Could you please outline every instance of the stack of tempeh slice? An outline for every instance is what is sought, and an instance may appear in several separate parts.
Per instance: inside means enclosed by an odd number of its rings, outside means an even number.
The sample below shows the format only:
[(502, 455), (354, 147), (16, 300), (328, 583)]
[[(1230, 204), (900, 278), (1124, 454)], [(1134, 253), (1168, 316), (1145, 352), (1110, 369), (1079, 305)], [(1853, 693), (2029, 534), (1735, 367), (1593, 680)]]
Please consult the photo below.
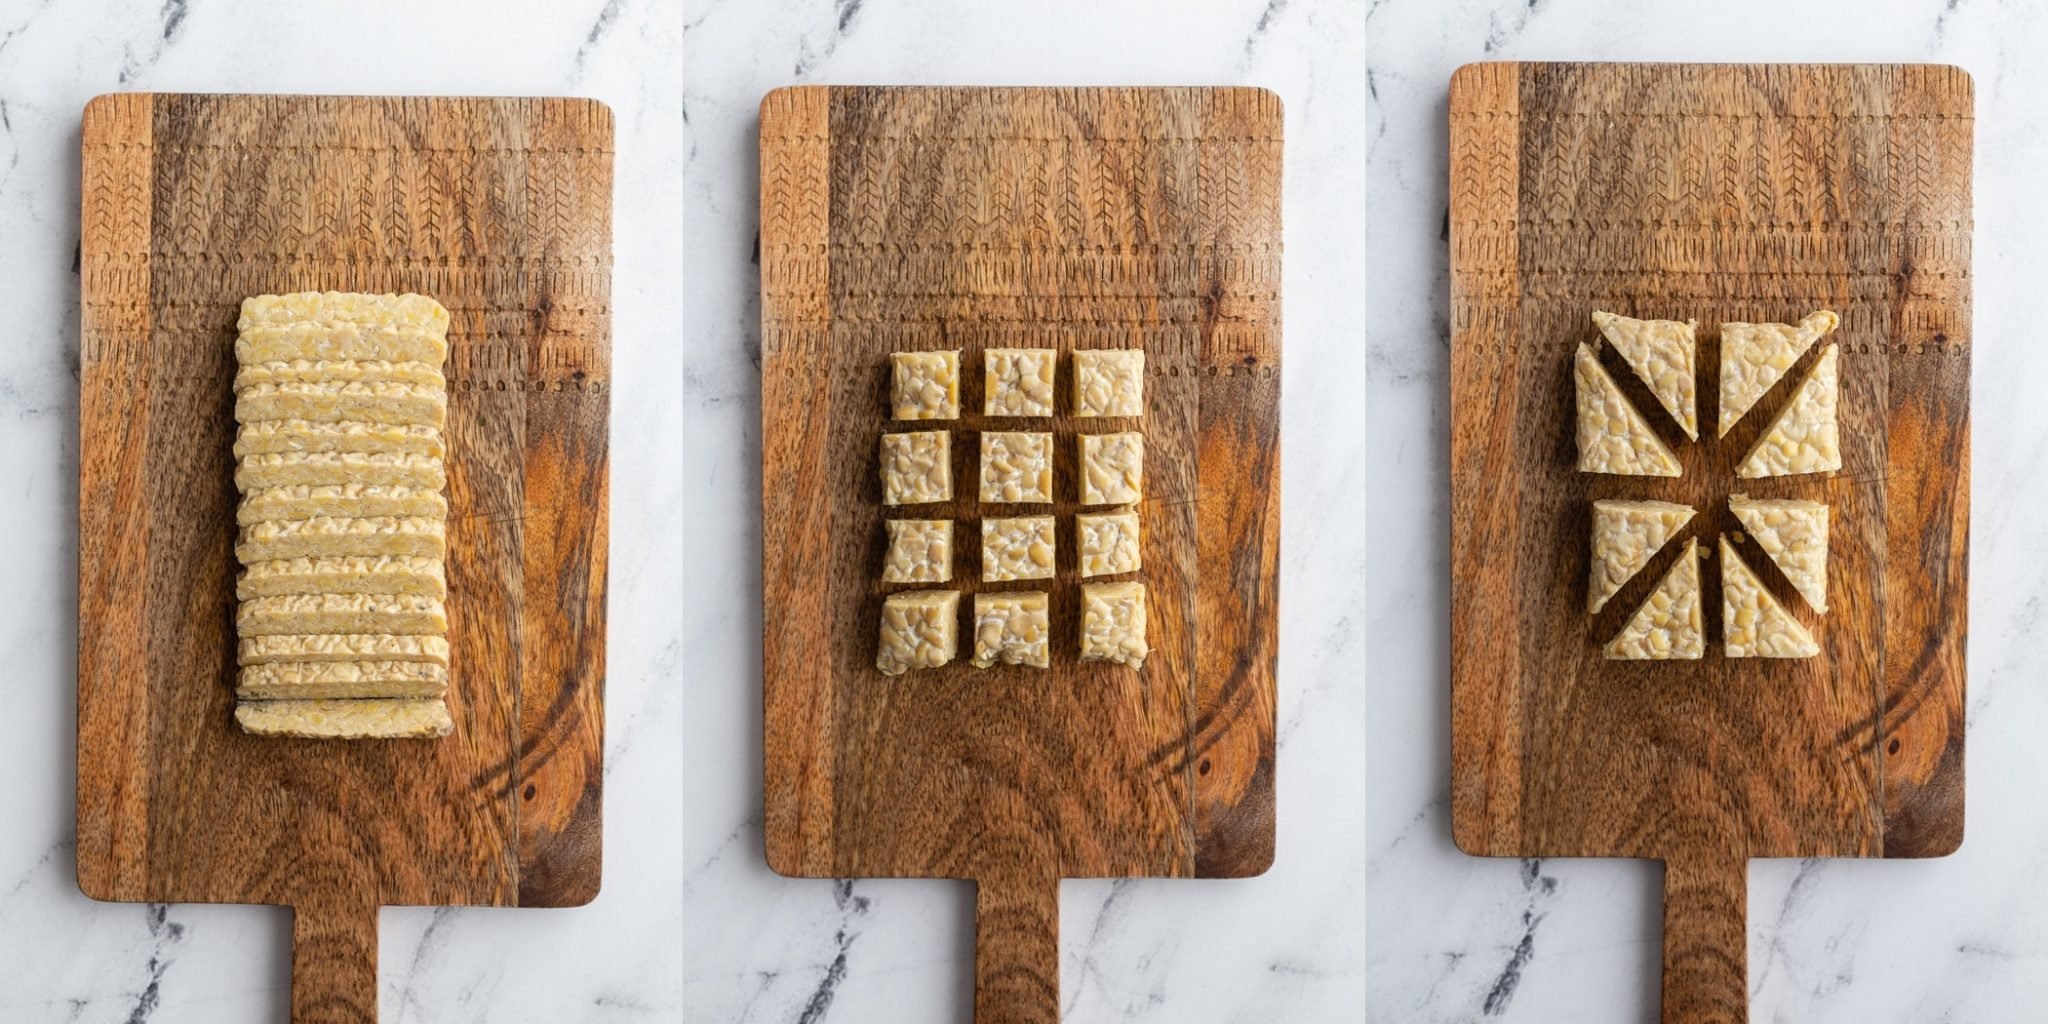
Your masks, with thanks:
[(237, 722), (254, 734), (318, 738), (427, 738), (448, 735), (453, 724), (443, 699), (448, 682), (443, 424), (446, 410), (447, 311), (430, 297), (328, 293), (257, 296), (244, 301), (239, 324), (235, 410), (239, 541)]

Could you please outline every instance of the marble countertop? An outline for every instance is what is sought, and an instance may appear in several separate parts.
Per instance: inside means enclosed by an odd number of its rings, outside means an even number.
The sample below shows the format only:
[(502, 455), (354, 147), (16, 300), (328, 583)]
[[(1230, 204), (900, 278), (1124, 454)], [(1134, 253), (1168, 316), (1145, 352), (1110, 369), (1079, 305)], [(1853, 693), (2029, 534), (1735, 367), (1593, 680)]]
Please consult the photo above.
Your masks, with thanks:
[(1268, 875), (1247, 881), (1068, 881), (1062, 889), (1062, 1003), (1067, 1021), (1352, 1022), (1364, 1016), (1362, 666), (1362, 343), (1364, 65), (1360, 53), (1364, 6), (1340, 0), (1091, 3), (696, 0), (685, 35), (687, 420), (690, 442), (684, 515), (694, 534), (722, 538), (691, 562), (685, 842), (687, 1019), (710, 1022), (966, 1021), (971, 1007), (972, 888), (956, 881), (788, 880), (763, 863), (761, 828), (758, 470), (758, 277), (753, 264), (757, 104), (767, 90), (787, 84), (1253, 84), (1275, 89), (1286, 103), (1284, 495), (1277, 864)]
[(673, 608), (684, 553), (674, 519), (682, 497), (679, 316), (682, 12), (663, 0), (377, 5), (249, 0), (10, 0), (0, 4), (0, 279), (8, 282), (7, 344), (0, 347), (0, 471), (16, 495), (0, 507), (0, 532), (11, 538), (9, 583), (0, 599), (0, 649), (10, 666), (0, 748), (0, 1020), (233, 1024), (286, 1019), (290, 915), (275, 908), (92, 903), (73, 880), (77, 425), (79, 116), (90, 96), (120, 90), (578, 95), (602, 98), (616, 113), (615, 368), (604, 892), (593, 905), (568, 911), (388, 908), (381, 917), (383, 1021), (670, 1021), (680, 1014), (681, 825), (676, 783), (681, 774), (680, 622)]
[(1651, 862), (1474, 860), (1452, 848), (1448, 812), (1447, 426), (1446, 111), (1448, 77), (1460, 63), (1491, 59), (1946, 62), (1976, 76), (1975, 358), (1967, 839), (1959, 854), (1937, 861), (1755, 861), (1750, 867), (1749, 961), (1752, 1020), (1814, 1023), (2035, 1020), (2048, 989), (2048, 803), (2039, 796), (2041, 729), (2048, 720), (2048, 691), (2039, 685), (2047, 539), (2038, 527), (2048, 483), (2040, 468), (2048, 426), (2035, 368), (2048, 372), (2048, 353), (2032, 337), (2048, 314), (2040, 169), (2048, 150), (2048, 69), (2032, 57), (2048, 14), (2036, 5), (1949, 0), (1886, 4), (1775, 2), (1648, 4), (1618, 0), (1380, 0), (1368, 15), (1369, 109), (1368, 462), (1373, 580), (1364, 630), (1373, 663), (1368, 730), (1368, 979), (1373, 1021), (1638, 1022), (1657, 1019), (1661, 869)]

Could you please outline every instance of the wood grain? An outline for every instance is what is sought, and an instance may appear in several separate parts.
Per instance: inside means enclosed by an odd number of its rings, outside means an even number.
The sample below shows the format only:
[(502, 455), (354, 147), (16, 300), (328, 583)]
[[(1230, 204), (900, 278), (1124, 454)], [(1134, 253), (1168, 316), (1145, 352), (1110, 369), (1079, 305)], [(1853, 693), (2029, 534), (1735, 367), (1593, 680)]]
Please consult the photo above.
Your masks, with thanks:
[[(1748, 857), (1941, 856), (1960, 843), (1968, 502), (1971, 81), (1959, 69), (1921, 66), (1499, 64), (1462, 68), (1451, 84), (1453, 826), (1459, 847), (1480, 856), (1637, 856), (1667, 861), (1665, 1020), (1745, 1020), (1743, 911)], [(1597, 307), (1629, 315), (1700, 320), (1702, 424), (1712, 424), (1720, 321), (1789, 321), (1820, 307), (1841, 312), (1843, 471), (1827, 476), (1738, 481), (1733, 470), (1770, 418), (1755, 411), (1725, 438), (1688, 442), (1611, 351), (1602, 357), (1680, 455), (1685, 475), (1672, 481), (1575, 473), (1570, 360)], [(1710, 654), (1699, 662), (1605, 662), (1599, 650), (1670, 564), (1684, 540), (1736, 531), (1725, 497), (1731, 493), (1820, 499), (1832, 505), (1829, 614), (1816, 616), (1767, 558), (1746, 552), (1766, 584), (1821, 640), (1822, 656), (1789, 662), (1721, 656), (1717, 597), (1706, 601)], [(1689, 528), (1592, 620), (1583, 615), (1591, 502), (1596, 497), (1662, 498), (1701, 510)], [(1818, 346), (1757, 407), (1775, 411), (1819, 352)], [(1719, 565), (1709, 561), (1703, 583), (1718, 595)]]
[[(611, 126), (609, 110), (592, 101), (119, 94), (93, 100), (83, 129), (78, 875), (85, 893), (100, 900), (273, 903), (295, 908), (295, 1021), (374, 1020), (376, 908), (394, 904), (565, 906), (589, 902), (599, 887), (608, 457)], [(242, 297), (308, 289), (424, 293), (450, 307), (448, 573), (454, 736), (439, 742), (314, 742), (246, 737), (232, 725), (233, 627), (232, 342)]]
[[(1248, 89), (957, 89), (795, 88), (769, 94), (762, 107), (764, 651), (768, 860), (791, 875), (952, 877), (979, 882), (978, 1020), (1047, 1021), (1057, 1019), (1056, 889), (1060, 877), (1252, 875), (1272, 862), (1278, 526), (1280, 108), (1272, 94)], [(888, 352), (962, 348), (963, 416), (952, 429), (957, 502), (929, 516), (956, 520), (954, 582), (969, 605), (979, 581), (978, 431), (1023, 428), (981, 417), (981, 351), (990, 347), (1054, 347), (1064, 390), (1074, 348), (1138, 347), (1147, 351), (1147, 414), (1129, 419), (1079, 421), (1063, 414), (1030, 425), (1057, 435), (1057, 578), (986, 587), (1049, 590), (1053, 604), (1053, 667), (976, 670), (963, 663), (888, 680), (873, 669), (880, 602), (884, 530), (874, 450), (886, 429)], [(1146, 434), (1146, 499), (1140, 507), (1153, 653), (1141, 671), (1077, 661), (1079, 582), (1073, 545), (1075, 434), (1134, 428)]]

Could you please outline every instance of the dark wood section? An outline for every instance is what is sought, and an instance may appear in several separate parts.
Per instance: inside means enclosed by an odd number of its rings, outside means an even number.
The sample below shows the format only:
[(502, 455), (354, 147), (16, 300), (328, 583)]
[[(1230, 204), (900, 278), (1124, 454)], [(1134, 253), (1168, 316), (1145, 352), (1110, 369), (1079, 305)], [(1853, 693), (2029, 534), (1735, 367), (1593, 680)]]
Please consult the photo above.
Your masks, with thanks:
[[(100, 900), (283, 904), (296, 910), (295, 1021), (363, 1021), (375, 1018), (376, 907), (401, 904), (566, 906), (590, 901), (599, 884), (607, 519), (612, 125), (608, 109), (588, 101), (120, 94), (98, 98), (85, 110), (83, 136), (78, 872), (83, 891)], [(423, 292), (450, 308), (448, 577), (454, 735), (440, 741), (322, 742), (246, 737), (230, 721), (235, 660), (231, 385), (238, 304), (248, 295), (301, 290)]]
[[(1666, 1021), (1744, 1020), (1744, 864), (1749, 857), (1943, 855), (1961, 841), (1967, 547), (1972, 85), (1959, 69), (1925, 66), (1496, 64), (1464, 67), (1451, 82), (1451, 261), (1453, 822), (1458, 846), (1475, 855), (1641, 857), (1667, 861)], [(1816, 616), (1753, 545), (1744, 556), (1824, 648), (1811, 660), (1726, 659), (1720, 652), (1718, 559), (1704, 566), (1709, 652), (1702, 661), (1610, 662), (1599, 651), (1693, 535), (1705, 546), (1737, 528), (1726, 495), (1822, 499), (1832, 506), (1829, 614)], [(1681, 457), (1685, 476), (1674, 480), (1577, 474), (1570, 361), (1597, 307), (1632, 316), (1700, 320), (1700, 442), (1687, 442), (1617, 357), (1603, 358)], [(1715, 438), (1719, 323), (1729, 320), (1790, 322), (1819, 307), (1840, 312), (1841, 387), (1844, 470), (1830, 475), (1740, 481), (1733, 470), (1821, 349), (1817, 346), (1726, 438)], [(1595, 618), (1584, 614), (1590, 503), (1601, 496), (1685, 501), (1701, 515)]]
[[(806, 87), (773, 92), (762, 105), (763, 465), (767, 856), (788, 875), (952, 877), (979, 882), (978, 1020), (1047, 1022), (1057, 1017), (1057, 881), (1063, 877), (1252, 875), (1273, 860), (1278, 511), (1281, 107), (1272, 94), (1250, 89), (915, 89)], [(1048, 590), (1053, 603), (1052, 668), (971, 668), (963, 654), (951, 666), (888, 679), (873, 669), (881, 602), (895, 587), (879, 583), (885, 536), (877, 473), (877, 438), (890, 429), (951, 429), (958, 501), (899, 514), (956, 521), (954, 589), (963, 591), (963, 621), (976, 589)], [(1073, 436), (1129, 428), (1146, 434), (1146, 497), (1140, 507), (1152, 653), (1142, 670), (1079, 662)], [(979, 577), (978, 433), (984, 429), (1051, 430), (1058, 445), (1056, 578), (985, 585)], [(1139, 418), (1082, 421), (1067, 415), (1072, 349), (1138, 346), (1147, 352), (1147, 411)], [(1035, 421), (983, 418), (981, 353), (992, 346), (1058, 349), (1060, 415)], [(899, 425), (886, 419), (890, 351), (962, 349), (962, 419)], [(1043, 514), (1047, 506), (1003, 506), (1005, 514)]]

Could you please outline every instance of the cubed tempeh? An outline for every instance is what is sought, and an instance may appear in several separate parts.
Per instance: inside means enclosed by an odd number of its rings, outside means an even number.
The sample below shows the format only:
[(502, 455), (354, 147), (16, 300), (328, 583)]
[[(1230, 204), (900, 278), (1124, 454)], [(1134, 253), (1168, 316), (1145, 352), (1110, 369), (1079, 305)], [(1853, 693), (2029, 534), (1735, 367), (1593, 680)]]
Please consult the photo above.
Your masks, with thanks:
[(302, 485), (341, 485), (346, 484), (415, 487), (440, 491), (446, 483), (444, 460), (439, 456), (400, 452), (359, 453), (355, 452), (289, 452), (244, 456), (240, 461), (234, 476), (237, 487), (245, 492), (275, 487)]
[(237, 508), (237, 524), (244, 525), (271, 520), (307, 519), (319, 517), (403, 516), (446, 517), (446, 500), (438, 489), (407, 485), (350, 483), (334, 484), (299, 484), (264, 488), (248, 492)]
[(235, 712), (236, 720), (245, 732), (257, 735), (317, 739), (419, 739), (443, 737), (452, 731), (452, 720), (443, 701), (439, 699), (403, 699), (395, 700), (264, 700), (239, 702)]
[(237, 629), (240, 636), (340, 634), (446, 635), (447, 619), (444, 603), (439, 598), (414, 595), (339, 594), (305, 594), (256, 597), (240, 602), (236, 618)]
[(238, 663), (245, 666), (277, 662), (350, 662), (368, 660), (387, 660), (431, 663), (446, 667), (449, 663), (450, 646), (444, 637), (424, 635), (329, 634), (325, 635), (265, 636), (242, 638), (238, 644)]
[(433, 298), (416, 294), (374, 294), (311, 291), (255, 296), (243, 300), (237, 328), (244, 333), (259, 327), (307, 324), (402, 328), (444, 336), (450, 323), (449, 311)]
[(303, 420), (261, 420), (242, 424), (239, 428), (233, 452), (238, 459), (247, 455), (292, 452), (406, 452), (438, 456), (446, 455), (440, 428), (425, 424), (411, 425), (356, 422), (317, 423)]
[(1141, 668), (1148, 654), (1146, 588), (1140, 582), (1083, 583), (1080, 655), (1083, 660), (1113, 662)]
[(440, 558), (413, 556), (388, 557), (354, 557), (299, 558), (258, 562), (245, 567), (237, 583), (238, 600), (289, 594), (409, 594), (442, 598), (447, 596), (444, 565)]
[(273, 662), (246, 666), (240, 670), (236, 695), (245, 700), (314, 699), (411, 698), (441, 697), (447, 689), (448, 669), (434, 663), (385, 660), (364, 660), (348, 662)]
[(441, 426), (445, 421), (447, 398), (443, 388), (396, 382), (350, 382), (328, 383), (291, 382), (255, 385), (237, 390), (235, 419), (242, 423), (276, 419), (308, 420), (318, 422), (366, 422), (405, 425)]
[(433, 364), (417, 361), (365, 360), (305, 360), (301, 359), (243, 365), (238, 371), (233, 384), (235, 391), (263, 384), (356, 382), (361, 383), (405, 383), (445, 390), (446, 380), (440, 368)]
[(282, 559), (329, 556), (421, 556), (445, 558), (445, 521), (430, 517), (369, 517), (353, 518), (323, 517), (308, 520), (269, 521), (244, 527), (235, 553), (243, 564)]

